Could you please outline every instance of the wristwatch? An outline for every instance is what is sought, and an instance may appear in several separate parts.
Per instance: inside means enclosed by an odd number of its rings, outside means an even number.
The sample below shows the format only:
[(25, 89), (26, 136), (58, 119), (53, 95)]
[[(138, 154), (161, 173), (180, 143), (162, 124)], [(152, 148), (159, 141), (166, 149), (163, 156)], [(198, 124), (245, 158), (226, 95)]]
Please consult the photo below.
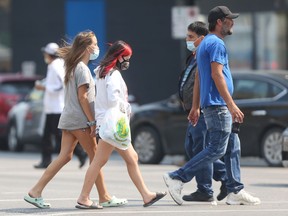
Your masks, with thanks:
[(91, 122), (87, 122), (87, 125), (90, 127), (94, 125), (96, 125), (96, 121), (89, 121)]

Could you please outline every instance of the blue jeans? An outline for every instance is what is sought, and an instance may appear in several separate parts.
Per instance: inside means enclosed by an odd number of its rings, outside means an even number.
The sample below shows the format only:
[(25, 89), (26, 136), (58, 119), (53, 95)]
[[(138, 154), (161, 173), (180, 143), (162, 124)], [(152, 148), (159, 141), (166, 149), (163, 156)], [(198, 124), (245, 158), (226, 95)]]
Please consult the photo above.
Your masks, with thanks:
[[(240, 180), (240, 142), (237, 134), (231, 134), (231, 130), (232, 120), (230, 112), (226, 106), (212, 106), (203, 109), (204, 116), (208, 132), (209, 132), (209, 142), (206, 148), (202, 150), (197, 154), (190, 159), (184, 166), (173, 172), (169, 173), (171, 178), (180, 180), (185, 183), (191, 181), (193, 177), (199, 175), (199, 173), (203, 173), (203, 175), (207, 175), (207, 168), (212, 170), (212, 163), (213, 163), (225, 155), (224, 159), (228, 180), (226, 184), (228, 192), (238, 192), (244, 187)], [(220, 179), (217, 174), (213, 177)], [(219, 169), (217, 166), (214, 168)], [(212, 179), (210, 174), (209, 178)], [(202, 170), (206, 170), (203, 172)]]
[(231, 133), (230, 135), (226, 153), (224, 156), (224, 159), (228, 180), (226, 184), (226, 189), (227, 187), (228, 192), (237, 192), (244, 188), (244, 186), (241, 182), (240, 160), (241, 154), (241, 148), (240, 141), (237, 133)]
[[(201, 113), (197, 124), (194, 128), (190, 122), (188, 125), (186, 133), (185, 144), (185, 149), (189, 159), (188, 163), (193, 157), (204, 149), (208, 144), (209, 138), (207, 129), (203, 114)], [(218, 159), (213, 164), (210, 164), (199, 171), (197, 173), (195, 177), (197, 184), (198, 191), (209, 195), (213, 195), (212, 182), (212, 175), (214, 180), (224, 182), (222, 183), (226, 185), (227, 178), (226, 173), (225, 165), (222, 161)], [(212, 173), (214, 169), (214, 174)], [(175, 172), (174, 176), (177, 174)]]

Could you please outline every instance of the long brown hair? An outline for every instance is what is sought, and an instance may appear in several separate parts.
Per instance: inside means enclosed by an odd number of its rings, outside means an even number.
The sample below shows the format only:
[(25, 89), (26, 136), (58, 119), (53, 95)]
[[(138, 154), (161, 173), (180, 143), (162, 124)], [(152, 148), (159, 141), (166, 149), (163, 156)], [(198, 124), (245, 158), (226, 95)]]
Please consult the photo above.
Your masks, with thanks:
[(81, 61), (85, 53), (86, 48), (90, 45), (92, 44), (92, 38), (96, 35), (91, 31), (85, 31), (78, 33), (74, 39), (74, 40), (71, 46), (66, 42), (64, 40), (65, 46), (59, 48), (57, 53), (59, 57), (64, 58), (66, 74), (65, 72), (64, 82), (66, 86), (69, 80), (73, 75), (74, 74), (74, 70), (79, 62)]

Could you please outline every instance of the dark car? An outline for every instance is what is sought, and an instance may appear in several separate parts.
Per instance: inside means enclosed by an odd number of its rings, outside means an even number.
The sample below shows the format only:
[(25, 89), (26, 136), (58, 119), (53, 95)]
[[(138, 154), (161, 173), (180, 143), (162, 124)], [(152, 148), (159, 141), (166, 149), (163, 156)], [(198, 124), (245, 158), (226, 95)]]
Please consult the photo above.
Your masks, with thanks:
[(25, 76), (19, 73), (6, 73), (4, 74), (0, 74), (0, 130), (1, 148), (7, 148), (7, 141), (8, 119), (8, 113), (11, 108), (17, 103), (23, 99), (33, 88), (36, 80), (40, 79), (40, 76)]
[(287, 128), (283, 131), (282, 136), (282, 163), (283, 167), (288, 167), (288, 128)]
[[(279, 166), (282, 164), (281, 153), (281, 134), (288, 125), (288, 71), (241, 71), (233, 73), (234, 87), (234, 93), (233, 97), (239, 107), (245, 116), (244, 122), (241, 126), (239, 135), (241, 142), (241, 150), (242, 156), (252, 156), (263, 157), (270, 166)], [(139, 155), (139, 162), (152, 164), (160, 162), (166, 154), (171, 155), (185, 154), (184, 145), (184, 141), (187, 125), (187, 113), (184, 112), (176, 94), (165, 100), (141, 106), (137, 109), (131, 119), (132, 142)]]

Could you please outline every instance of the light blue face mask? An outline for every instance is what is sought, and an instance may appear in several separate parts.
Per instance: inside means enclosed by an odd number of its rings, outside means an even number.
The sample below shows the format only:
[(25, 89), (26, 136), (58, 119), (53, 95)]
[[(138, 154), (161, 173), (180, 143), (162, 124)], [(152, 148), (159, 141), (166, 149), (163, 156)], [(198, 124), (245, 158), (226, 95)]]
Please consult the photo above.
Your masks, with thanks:
[(90, 58), (88, 59), (92, 60), (96, 60), (98, 58), (100, 51), (99, 49), (95, 49), (93, 53), (91, 55), (90, 53)]
[(196, 49), (196, 48), (194, 44), (195, 41), (186, 41), (187, 49), (190, 51), (195, 51)]

